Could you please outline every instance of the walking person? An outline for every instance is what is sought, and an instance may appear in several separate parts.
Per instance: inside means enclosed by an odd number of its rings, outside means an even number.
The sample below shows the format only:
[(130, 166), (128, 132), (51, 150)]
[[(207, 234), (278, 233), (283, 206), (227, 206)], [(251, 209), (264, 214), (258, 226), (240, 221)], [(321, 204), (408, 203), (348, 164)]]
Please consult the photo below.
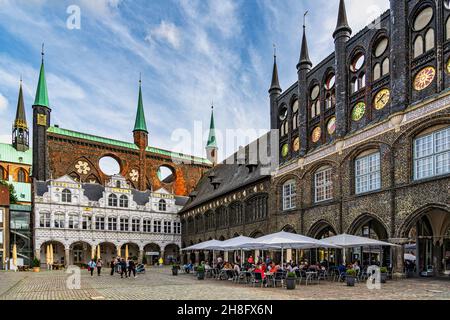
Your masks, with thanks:
[(135, 279), (136, 277), (136, 266), (135, 262), (131, 259), (130, 258), (128, 265), (128, 275), (131, 279), (131, 274), (132, 272)]
[(97, 272), (98, 276), (101, 276), (101, 271), (103, 264), (102, 260), (100, 258), (97, 262)]
[(125, 274), (125, 278), (127, 278), (128, 277), (127, 272), (127, 268), (125, 259), (122, 258), (120, 262), (121, 276), (122, 279)]
[(90, 271), (91, 275), (92, 277), (93, 275), (95, 267), (96, 269), (96, 264), (94, 260), (95, 259), (91, 259), (89, 263), (88, 264), (88, 270)]
[(110, 275), (113, 276), (114, 274), (115, 268), (116, 266), (115, 259), (112, 259), (110, 263), (111, 271)]

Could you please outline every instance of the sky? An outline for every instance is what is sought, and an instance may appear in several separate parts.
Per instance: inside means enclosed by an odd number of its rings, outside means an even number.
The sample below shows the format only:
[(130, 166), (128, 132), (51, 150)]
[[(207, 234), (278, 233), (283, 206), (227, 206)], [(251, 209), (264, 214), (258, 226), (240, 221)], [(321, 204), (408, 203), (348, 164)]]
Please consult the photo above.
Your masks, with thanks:
[[(219, 154), (222, 159), (236, 150), (238, 142), (224, 144), (225, 130), (245, 130), (252, 128), (261, 134), (269, 129), (270, 123), (268, 90), (273, 66), (273, 45), (276, 43), (280, 82), (283, 89), (290, 87), (297, 79), (296, 65), (299, 58), (303, 13), (308, 10), (306, 25), (311, 59), (315, 65), (334, 51), (333, 33), (337, 20), (338, 0), (66, 0), (0, 0), (0, 142), (10, 143), (11, 139), (11, 126), (15, 116), (20, 76), (23, 80), (27, 119), (30, 127), (41, 58), (41, 45), (45, 42), (45, 63), (52, 123), (64, 128), (100, 136), (131, 142), (137, 105), (139, 77), (141, 73), (145, 113), (151, 146), (205, 157), (204, 147), (207, 140), (211, 108), (213, 103), (220, 150)], [(389, 8), (389, 0), (346, 0), (349, 23), (354, 34)]]

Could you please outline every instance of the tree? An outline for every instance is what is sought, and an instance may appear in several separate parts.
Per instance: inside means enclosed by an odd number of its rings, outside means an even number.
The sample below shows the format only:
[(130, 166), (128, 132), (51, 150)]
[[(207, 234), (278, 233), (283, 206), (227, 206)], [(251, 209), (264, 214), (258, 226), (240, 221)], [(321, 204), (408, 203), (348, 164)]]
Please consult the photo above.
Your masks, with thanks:
[(10, 196), (10, 204), (15, 204), (19, 201), (18, 200), (14, 186), (12, 184), (8, 184), (8, 183), (4, 181), (0, 181), (0, 184), (8, 187)]

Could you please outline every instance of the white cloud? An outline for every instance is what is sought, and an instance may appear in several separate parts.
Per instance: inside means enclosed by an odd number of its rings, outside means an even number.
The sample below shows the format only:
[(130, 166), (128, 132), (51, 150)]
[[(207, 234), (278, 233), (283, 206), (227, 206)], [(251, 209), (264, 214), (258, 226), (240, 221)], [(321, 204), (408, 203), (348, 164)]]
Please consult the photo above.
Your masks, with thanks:
[(181, 35), (180, 31), (175, 24), (163, 20), (160, 25), (152, 29), (144, 40), (150, 41), (154, 40), (154, 39), (167, 42), (176, 49), (179, 49), (181, 45)]
[(9, 104), (7, 99), (0, 93), (0, 111), (5, 111), (7, 109)]

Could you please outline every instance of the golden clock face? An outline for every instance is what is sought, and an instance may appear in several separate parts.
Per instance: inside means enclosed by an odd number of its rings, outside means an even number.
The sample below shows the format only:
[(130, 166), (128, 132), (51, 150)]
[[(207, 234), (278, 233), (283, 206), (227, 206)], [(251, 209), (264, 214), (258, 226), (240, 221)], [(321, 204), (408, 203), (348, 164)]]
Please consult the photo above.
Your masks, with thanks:
[(294, 139), (293, 144), (293, 150), (294, 152), (298, 152), (300, 149), (300, 138), (298, 137)]
[(333, 117), (328, 121), (327, 128), (327, 130), (330, 135), (334, 134), (334, 133), (336, 130), (336, 119), (337, 118)]
[(320, 127), (316, 127), (313, 131), (312, 136), (312, 142), (315, 143), (319, 142), (321, 138), (322, 134), (322, 131)]
[(357, 121), (361, 120), (364, 116), (366, 110), (366, 106), (364, 102), (358, 102), (353, 109), (352, 114), (352, 119), (353, 121)]
[(390, 99), (390, 91), (387, 89), (381, 89), (376, 95), (374, 99), (374, 106), (376, 110), (381, 110), (389, 103)]
[(40, 126), (46, 126), (47, 124), (47, 116), (43, 114), (38, 114), (37, 117), (37, 124)]
[(289, 150), (289, 146), (290, 145), (286, 144), (284, 146), (283, 144), (282, 151), (282, 157), (284, 158), (288, 156)]
[(447, 73), (449, 73), (450, 75), (450, 58), (447, 63), (446, 68)]
[(416, 75), (414, 82), (414, 89), (418, 91), (420, 91), (426, 89), (433, 82), (436, 75), (436, 71), (434, 67), (427, 67), (423, 69)]

